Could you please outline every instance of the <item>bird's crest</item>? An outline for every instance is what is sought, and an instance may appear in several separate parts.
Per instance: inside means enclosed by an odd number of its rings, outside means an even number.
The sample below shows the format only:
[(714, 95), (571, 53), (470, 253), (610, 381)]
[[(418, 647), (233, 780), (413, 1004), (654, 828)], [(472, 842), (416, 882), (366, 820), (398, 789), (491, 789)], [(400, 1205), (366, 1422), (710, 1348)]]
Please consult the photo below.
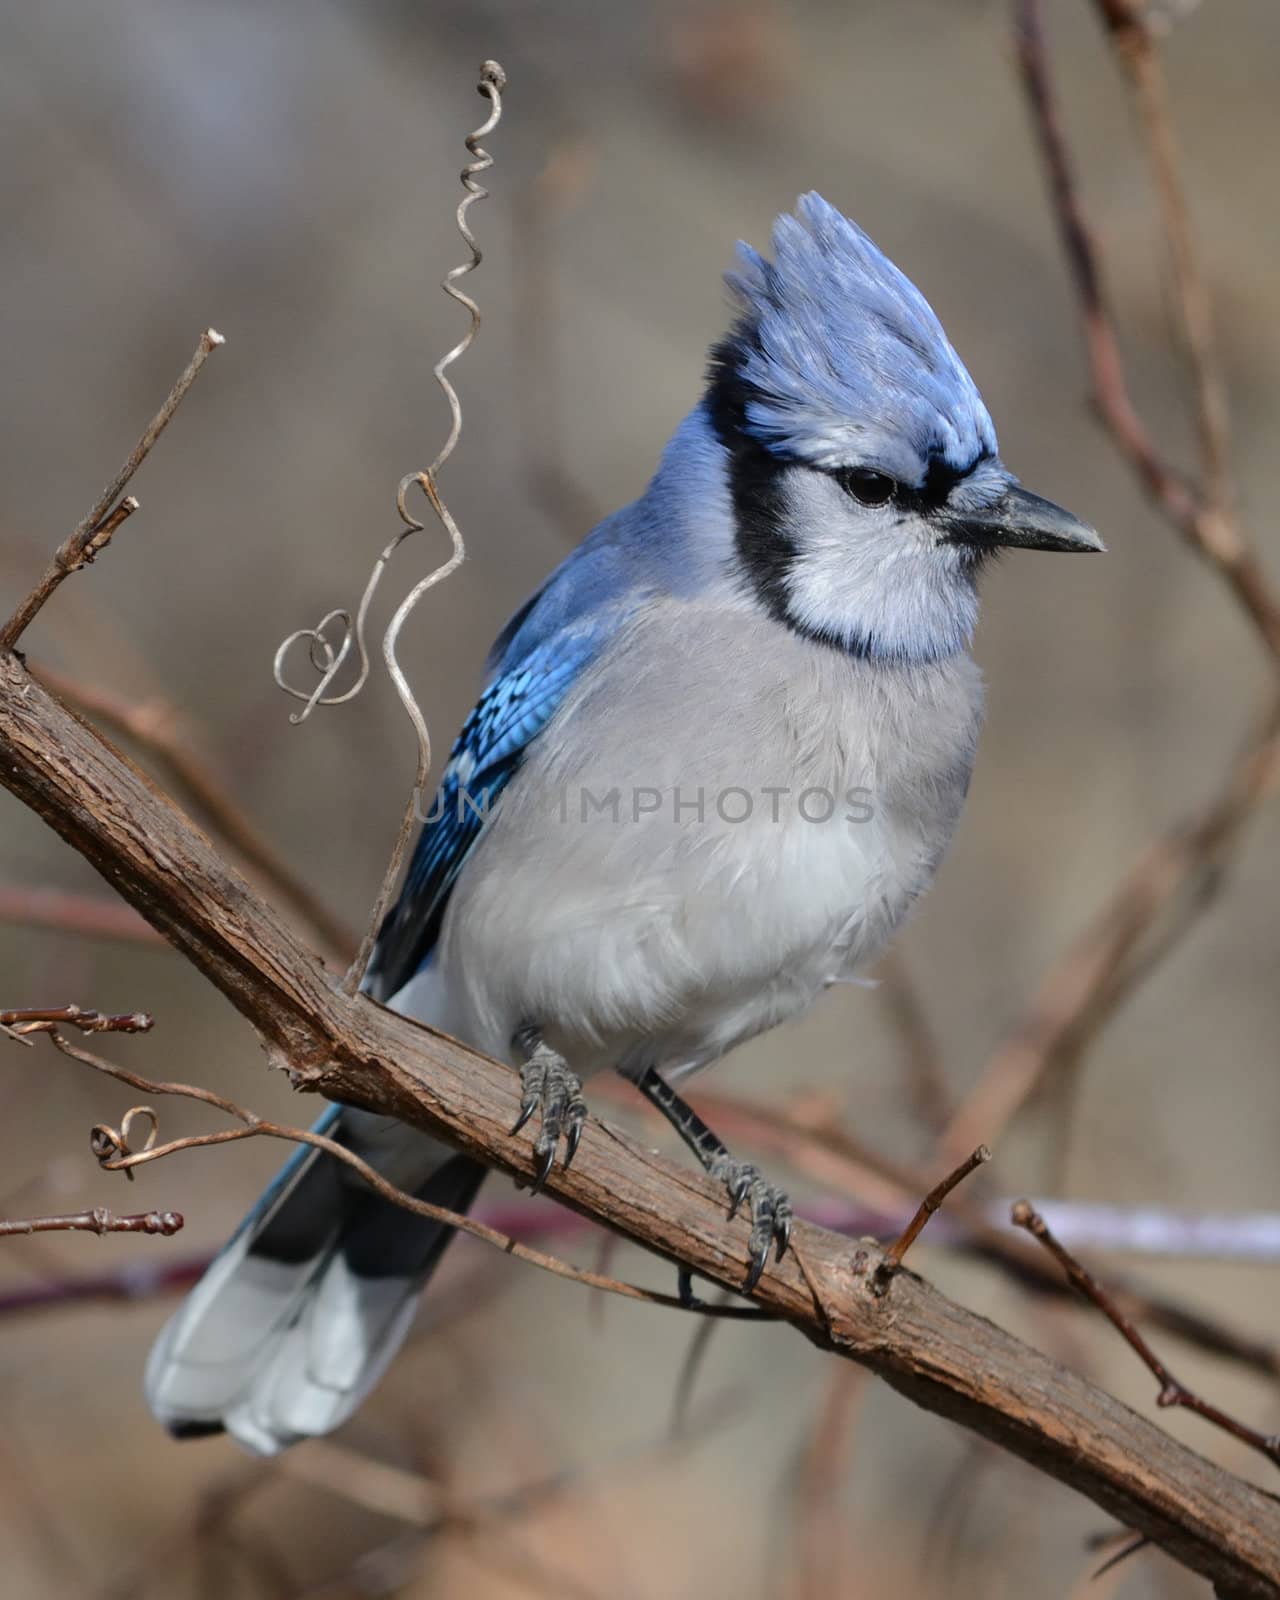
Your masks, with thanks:
[(813, 192), (800, 197), (795, 215), (779, 216), (772, 233), (773, 261), (740, 244), (738, 269), (726, 276), (741, 311), (730, 340), (717, 353), (718, 368), (740, 385), (743, 426), (776, 453), (826, 468), (864, 465), (909, 484), (922, 484), (931, 464), (940, 461), (961, 474), (997, 449), (993, 425), (976, 387), (923, 296), (862, 230)]

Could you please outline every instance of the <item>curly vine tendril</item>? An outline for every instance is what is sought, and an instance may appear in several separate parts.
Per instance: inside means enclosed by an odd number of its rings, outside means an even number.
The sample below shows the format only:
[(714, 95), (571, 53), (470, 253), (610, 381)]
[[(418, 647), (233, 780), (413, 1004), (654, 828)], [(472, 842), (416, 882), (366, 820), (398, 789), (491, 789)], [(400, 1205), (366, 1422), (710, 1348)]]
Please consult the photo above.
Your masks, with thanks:
[[(500, 64), (488, 60), (481, 66), (478, 91), (492, 103), (489, 117), (464, 140), (473, 158), (459, 174), (466, 193), (455, 212), (458, 230), (472, 258), (450, 270), (442, 280), (442, 290), (466, 309), (471, 322), (463, 337), (432, 369), (450, 410), (450, 429), (443, 445), (428, 469), (407, 474), (398, 486), (396, 504), (403, 526), (376, 559), (353, 619), (348, 608), (331, 609), (315, 627), (299, 629), (283, 640), (274, 657), (274, 682), (289, 695), (305, 704), (289, 718), (294, 725), (303, 722), (317, 706), (343, 704), (361, 693), (371, 666), (366, 637), (367, 614), (384, 572), (402, 541), (427, 526), (408, 509), (408, 495), (415, 486), (420, 487), (452, 544), (449, 558), (416, 584), (396, 609), (383, 639), (381, 655), (417, 736), (419, 749), (418, 790), (423, 787), (430, 764), (430, 739), (427, 724), (397, 657), (397, 645), (403, 625), (424, 594), (456, 569), (466, 555), (462, 535), (437, 488), (436, 477), (456, 446), (462, 427), (461, 404), (446, 370), (470, 349), (482, 320), (477, 303), (456, 284), (479, 265), (483, 257), (466, 218), (469, 207), (489, 194), (476, 176), (493, 166), (493, 158), (479, 142), (497, 127), (502, 115), (501, 93), (507, 81)], [(320, 677), (310, 691), (295, 687), (285, 676), (286, 660), (296, 643), (306, 640), (310, 664)], [(350, 655), (354, 643), (359, 662), (355, 683), (340, 693), (329, 692)]]

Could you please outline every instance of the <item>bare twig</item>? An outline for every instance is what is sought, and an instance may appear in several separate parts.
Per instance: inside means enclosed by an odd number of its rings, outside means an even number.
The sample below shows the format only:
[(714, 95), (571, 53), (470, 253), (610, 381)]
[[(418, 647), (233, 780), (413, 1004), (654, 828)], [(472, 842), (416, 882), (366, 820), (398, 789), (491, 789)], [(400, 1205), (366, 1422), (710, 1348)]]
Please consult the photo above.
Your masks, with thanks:
[(182, 401), (211, 352), (226, 341), (211, 328), (202, 334), (193, 356), (115, 477), (107, 486), (90, 512), (58, 549), (45, 574), (0, 631), (0, 653), (11, 651), (42, 607), (65, 578), (93, 560), (102, 551), (114, 531), (138, 505), (131, 496), (117, 506), (117, 501)]
[(0, 1220), (0, 1237), (52, 1232), (83, 1231), (101, 1235), (109, 1233), (128, 1233), (171, 1236), (179, 1231), (185, 1223), (181, 1214), (170, 1211), (116, 1216), (105, 1208), (97, 1207), (89, 1211), (66, 1215), (41, 1217), (18, 1220)]
[(69, 1025), (86, 1034), (107, 1032), (135, 1034), (150, 1031), (155, 1023), (150, 1014), (141, 1012), (108, 1015), (74, 1005), (59, 1008), (0, 1010), (0, 1027), (19, 1036), (39, 1031), (52, 1032), (58, 1025)]
[(490, 102), (490, 116), (464, 140), (472, 159), (459, 174), (465, 193), (456, 210), (456, 226), (471, 255), (470, 261), (450, 269), (443, 281), (443, 290), (469, 313), (470, 325), (461, 340), (437, 362), (433, 373), (448, 403), (451, 419), (449, 434), (429, 468), (402, 479), (397, 496), (398, 509), (410, 532), (420, 531), (424, 525), (406, 511), (406, 496), (411, 486), (420, 486), (452, 544), (452, 556), (413, 587), (395, 611), (383, 638), (383, 662), (418, 736), (418, 765), (414, 785), (363, 939), (344, 981), (348, 992), (355, 992), (363, 981), (377, 936), (392, 900), (426, 794), (426, 784), (431, 762), (431, 743), (426, 721), (398, 660), (397, 643), (404, 624), (425, 593), (452, 573), (465, 557), (462, 534), (438, 491), (438, 474), (451, 455), (461, 434), (462, 414), (458, 396), (446, 370), (468, 351), (479, 330), (481, 319), (477, 303), (457, 286), (460, 279), (476, 269), (483, 258), (466, 219), (469, 208), (489, 193), (477, 180), (477, 175), (493, 166), (492, 158), (479, 142), (498, 126), (502, 113), (501, 95), (507, 76), (499, 64), (489, 59), (481, 65), (478, 92)]
[(1015, 29), (1018, 63), (1045, 165), (1064, 250), (1080, 303), (1097, 404), (1103, 420), (1156, 503), (1185, 531), (1193, 527), (1197, 502), (1192, 486), (1164, 460), (1135, 408), (1129, 393), (1117, 336), (1105, 301), (1099, 260), (1092, 230), (1081, 203), (1048, 63), (1039, 0), (1017, 0)]
[(926, 1194), (910, 1222), (885, 1253), (878, 1265), (872, 1282), (873, 1292), (883, 1296), (898, 1271), (907, 1252), (925, 1226), (955, 1188), (979, 1166), (991, 1161), (991, 1151), (985, 1146), (979, 1146), (961, 1163)]
[(1147, 1367), (1160, 1385), (1156, 1403), (1162, 1407), (1181, 1407), (1192, 1411), (1268, 1458), (1274, 1464), (1280, 1467), (1280, 1435), (1265, 1435), (1232, 1417), (1186, 1388), (1157, 1356), (1141, 1333), (1105, 1289), (1055, 1237), (1042, 1217), (1028, 1201), (1022, 1200), (1013, 1205), (1011, 1217), (1014, 1224), (1027, 1230), (1054, 1256), (1074, 1286), (1104, 1314)]

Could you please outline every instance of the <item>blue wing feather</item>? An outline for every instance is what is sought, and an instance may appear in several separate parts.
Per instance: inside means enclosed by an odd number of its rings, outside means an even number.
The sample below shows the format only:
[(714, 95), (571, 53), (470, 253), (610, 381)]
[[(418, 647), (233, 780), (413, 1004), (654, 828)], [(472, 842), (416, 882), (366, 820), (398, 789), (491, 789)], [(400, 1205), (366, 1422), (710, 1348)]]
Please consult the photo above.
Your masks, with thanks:
[[(401, 895), (380, 934), (367, 986), (380, 998), (389, 998), (413, 976), (431, 956), (453, 886), (487, 819), (518, 768), (528, 747), (552, 719), (578, 676), (659, 583), (665, 518), (658, 517), (640, 501), (602, 521), (562, 563), (542, 587), (509, 619), (488, 656), (491, 679), (456, 740), (413, 856)], [(718, 448), (696, 416), (681, 429), (669, 450)]]
[(603, 641), (598, 631), (552, 637), (493, 679), (466, 720), (456, 740), (414, 852), (401, 895), (380, 936), (371, 972), (374, 992), (385, 998), (399, 989), (427, 960), (435, 943), (452, 888), (498, 798), (519, 767), (527, 747), (551, 719), (579, 674), (597, 653)]

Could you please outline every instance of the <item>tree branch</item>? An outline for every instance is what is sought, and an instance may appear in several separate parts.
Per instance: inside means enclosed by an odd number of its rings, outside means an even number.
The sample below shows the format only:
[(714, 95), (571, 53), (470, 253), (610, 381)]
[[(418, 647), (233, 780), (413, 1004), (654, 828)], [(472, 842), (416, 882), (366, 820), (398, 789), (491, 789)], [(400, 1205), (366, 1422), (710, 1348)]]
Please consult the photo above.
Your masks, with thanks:
[[(430, 1131), (472, 1156), (528, 1182), (534, 1173), (530, 1144), (508, 1134), (518, 1107), (518, 1082), (513, 1072), (358, 995), (349, 995), (152, 782), (39, 685), (15, 656), (0, 656), (0, 781), (39, 814), (208, 977), (257, 1029), (273, 1065), (287, 1070), (295, 1086), (363, 1106)], [(1269, 1496), (1220, 1470), (1090, 1384), (902, 1271), (882, 1299), (872, 1289), (881, 1252), (868, 1244), (851, 1259), (846, 1239), (804, 1224), (796, 1230), (794, 1255), (767, 1271), (754, 1297), (759, 1305), (790, 1320), (813, 1342), (865, 1364), (919, 1404), (959, 1421), (1086, 1495), (1231, 1595), (1280, 1597), (1280, 1506)], [(564, 1204), (704, 1277), (736, 1289), (747, 1269), (747, 1228), (727, 1222), (719, 1189), (700, 1174), (662, 1160), (611, 1126), (592, 1120), (571, 1171), (556, 1170), (547, 1186)]]

